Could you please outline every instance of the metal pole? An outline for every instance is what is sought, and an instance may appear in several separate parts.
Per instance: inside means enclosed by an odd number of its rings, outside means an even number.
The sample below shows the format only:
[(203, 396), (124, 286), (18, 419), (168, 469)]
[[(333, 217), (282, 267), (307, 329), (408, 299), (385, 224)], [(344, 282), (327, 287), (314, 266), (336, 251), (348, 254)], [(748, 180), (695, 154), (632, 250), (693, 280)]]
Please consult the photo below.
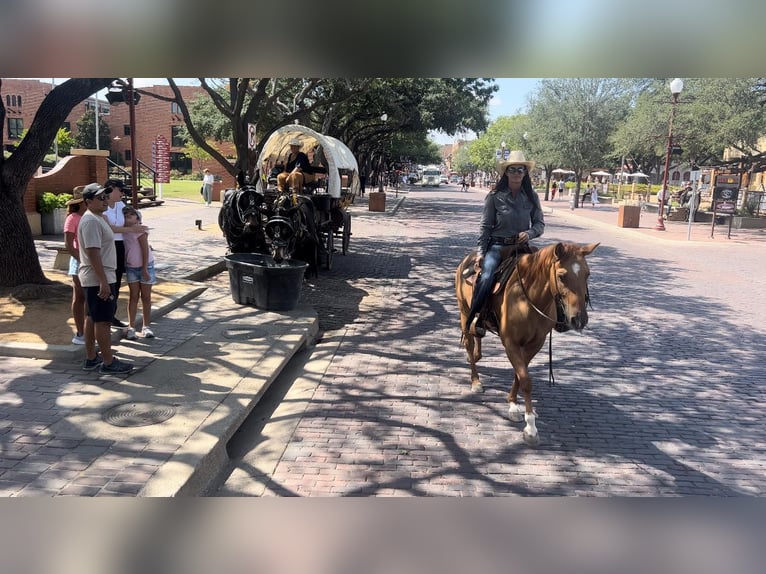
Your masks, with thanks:
[(661, 195), (658, 210), (658, 220), (654, 230), (662, 231), (666, 231), (663, 220), (663, 214), (665, 205), (666, 197), (668, 194), (667, 184), (671, 152), (672, 152), (673, 125), (675, 109), (678, 99), (678, 93), (673, 93), (673, 98), (671, 107), (671, 111), (669, 123), (669, 128), (665, 166), (661, 189)]
[(98, 92), (96, 92), (95, 97), (95, 149), (98, 150), (100, 149), (99, 144), (99, 107)]
[(127, 95), (128, 93), (130, 131), (131, 153), (131, 200), (133, 208), (138, 208), (137, 177), (136, 137), (135, 136), (135, 108), (133, 82), (133, 78), (128, 78)]
[[(54, 146), (55, 162), (55, 164), (57, 164), (59, 159), (58, 148), (58, 128), (54, 137), (54, 143), (53, 141)], [(55, 78), (52, 78), (51, 83), (51, 90), (55, 89)]]

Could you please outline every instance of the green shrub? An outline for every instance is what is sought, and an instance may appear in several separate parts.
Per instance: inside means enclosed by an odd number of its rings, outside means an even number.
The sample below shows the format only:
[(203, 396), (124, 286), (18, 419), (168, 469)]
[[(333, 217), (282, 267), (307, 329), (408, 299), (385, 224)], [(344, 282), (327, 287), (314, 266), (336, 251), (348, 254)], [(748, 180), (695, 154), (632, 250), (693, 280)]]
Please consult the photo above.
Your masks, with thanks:
[(38, 200), (38, 211), (41, 213), (52, 213), (56, 208), (65, 208), (67, 202), (72, 199), (72, 195), (67, 193), (57, 194), (49, 192), (44, 192)]

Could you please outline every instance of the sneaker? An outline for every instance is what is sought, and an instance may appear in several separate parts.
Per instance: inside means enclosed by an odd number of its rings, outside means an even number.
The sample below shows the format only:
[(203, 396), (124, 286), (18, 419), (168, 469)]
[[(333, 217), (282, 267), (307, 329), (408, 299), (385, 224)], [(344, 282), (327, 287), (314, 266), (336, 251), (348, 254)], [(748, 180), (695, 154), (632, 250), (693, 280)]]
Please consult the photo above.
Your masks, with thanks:
[(155, 336), (152, 330), (148, 327), (144, 327), (142, 331), (142, 336), (145, 338), (154, 338)]
[(112, 326), (119, 328), (124, 328), (128, 327), (128, 325), (122, 321), (115, 317), (112, 321)]
[(126, 330), (125, 338), (126, 338), (130, 340), (136, 340), (137, 336), (134, 328), (130, 327)]
[(103, 359), (101, 355), (97, 353), (96, 357), (93, 359), (85, 359), (82, 367), (84, 371), (90, 371), (94, 370), (98, 367), (103, 363)]
[(118, 359), (114, 358), (111, 364), (107, 365), (102, 362), (99, 372), (103, 374), (126, 374), (130, 373), (134, 369), (133, 365), (122, 362)]
[(72, 339), (72, 343), (76, 345), (85, 345), (85, 343), (84, 336), (80, 334), (76, 334)]

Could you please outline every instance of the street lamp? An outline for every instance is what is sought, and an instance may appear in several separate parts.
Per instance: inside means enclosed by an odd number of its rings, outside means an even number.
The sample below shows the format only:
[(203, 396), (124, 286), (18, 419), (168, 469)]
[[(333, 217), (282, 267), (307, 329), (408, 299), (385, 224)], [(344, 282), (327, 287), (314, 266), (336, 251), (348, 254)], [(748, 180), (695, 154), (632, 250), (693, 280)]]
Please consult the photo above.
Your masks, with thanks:
[(131, 152), (131, 203), (135, 209), (138, 205), (137, 180), (137, 167), (135, 128), (135, 106), (140, 99), (140, 93), (136, 92), (133, 86), (133, 78), (128, 78), (127, 83), (120, 80), (114, 82), (107, 92), (106, 99), (111, 105), (122, 102), (127, 102), (129, 106), (130, 144)]
[(679, 77), (670, 82), (670, 88), (672, 95), (671, 109), (667, 142), (666, 157), (661, 190), (660, 200), (658, 208), (658, 220), (654, 230), (662, 231), (666, 230), (664, 225), (663, 218), (664, 207), (669, 195), (667, 186), (670, 163), (670, 159), (673, 145), (673, 124), (676, 105), (678, 102), (678, 97), (683, 88), (683, 82)]

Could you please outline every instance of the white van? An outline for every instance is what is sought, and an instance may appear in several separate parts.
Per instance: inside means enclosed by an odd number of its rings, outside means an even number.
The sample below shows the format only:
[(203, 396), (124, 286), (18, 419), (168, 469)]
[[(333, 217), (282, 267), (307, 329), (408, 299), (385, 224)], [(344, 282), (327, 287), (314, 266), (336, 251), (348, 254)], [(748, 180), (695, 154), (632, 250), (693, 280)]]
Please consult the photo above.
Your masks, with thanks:
[(428, 186), (434, 186), (438, 187), (441, 182), (442, 173), (438, 166), (426, 166), (423, 170), (421, 180), (421, 184), (423, 187)]

